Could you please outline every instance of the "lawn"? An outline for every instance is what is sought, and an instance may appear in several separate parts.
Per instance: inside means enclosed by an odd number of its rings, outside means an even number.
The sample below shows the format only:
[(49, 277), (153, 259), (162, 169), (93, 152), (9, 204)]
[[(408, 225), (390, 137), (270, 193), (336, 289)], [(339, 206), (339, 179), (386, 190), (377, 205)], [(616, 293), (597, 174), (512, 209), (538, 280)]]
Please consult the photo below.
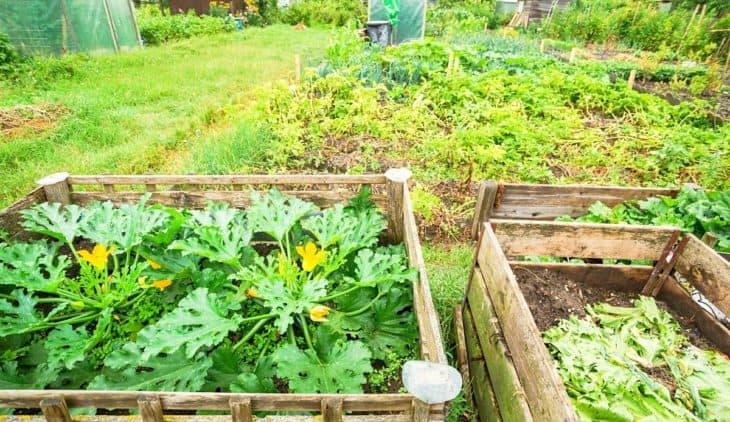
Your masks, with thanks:
[(0, 84), (0, 107), (21, 105), (60, 104), (67, 110), (50, 130), (25, 132), (11, 137), (0, 137), (0, 206), (5, 206), (31, 189), (36, 179), (53, 172), (64, 171), (79, 174), (117, 173), (122, 174), (177, 172), (184, 170), (189, 143), (221, 130), (220, 117), (235, 115), (252, 97), (252, 90), (257, 86), (286, 77), (294, 69), (294, 54), (301, 54), (307, 63), (319, 61), (327, 44), (328, 30), (309, 28), (300, 32), (283, 24), (260, 29), (250, 29), (245, 32), (193, 39), (157, 47), (149, 47), (132, 53), (94, 58), (76, 56), (48, 63), (54, 76), (49, 83), (35, 83), (31, 74), (18, 85)]

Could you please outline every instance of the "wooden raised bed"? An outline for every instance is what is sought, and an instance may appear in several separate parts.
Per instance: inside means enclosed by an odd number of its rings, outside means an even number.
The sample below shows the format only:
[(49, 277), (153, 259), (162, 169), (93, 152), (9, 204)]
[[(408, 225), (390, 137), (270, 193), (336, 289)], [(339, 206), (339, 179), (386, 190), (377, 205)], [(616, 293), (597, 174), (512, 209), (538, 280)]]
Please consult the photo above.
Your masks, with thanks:
[[(507, 220), (493, 220), (480, 226), (480, 238), (463, 305), (463, 323), (471, 382), (481, 421), (578, 421), (577, 416), (512, 270), (520, 266), (534, 272), (549, 270), (578, 283), (638, 294), (650, 278), (654, 267), (649, 265), (615, 265), (559, 263), (538, 263), (510, 260), (521, 256), (540, 256), (600, 259), (658, 260), (676, 232), (675, 228), (628, 225), (613, 225)], [(697, 328), (724, 353), (730, 353), (730, 331), (696, 303), (675, 278), (680, 277), (701, 292), (724, 312), (730, 314), (730, 264), (694, 236), (690, 235), (685, 249), (679, 254), (675, 269), (660, 289), (657, 298), (663, 301), (677, 314), (693, 320)]]
[[(84, 205), (94, 201), (111, 201), (118, 204), (137, 201), (146, 191), (152, 195), (149, 202), (179, 207), (196, 208), (204, 207), (207, 201), (227, 202), (243, 209), (250, 203), (251, 192), (275, 187), (287, 194), (311, 201), (323, 208), (345, 202), (354, 196), (362, 185), (370, 185), (374, 192), (373, 199), (386, 214), (388, 227), (386, 236), (389, 243), (404, 242), (410, 265), (419, 270), (419, 277), (413, 287), (415, 312), (420, 335), (419, 346), (421, 359), (446, 364), (438, 318), (433, 305), (407, 184), (411, 172), (404, 169), (393, 169), (383, 174), (369, 175), (281, 175), (181, 176), (71, 176), (65, 173), (56, 174), (39, 181), (40, 187), (0, 213), (0, 227), (14, 235), (23, 235), (19, 211), (45, 201)], [(139, 409), (143, 421), (160, 422), (165, 411), (190, 411), (201, 410), (230, 412), (231, 416), (208, 417), (217, 420), (252, 421), (252, 413), (263, 411), (291, 411), (320, 413), (325, 421), (355, 420), (362, 421), (411, 421), (443, 420), (443, 404), (429, 406), (408, 394), (252, 394), (60, 390), (0, 390), (0, 408), (41, 408), (47, 421), (69, 421), (68, 408), (85, 407), (108, 409)], [(269, 420), (293, 421), (314, 420), (314, 417), (292, 416), (268, 416)], [(90, 418), (96, 420), (129, 420), (128, 416), (102, 416)], [(26, 417), (9, 416), (0, 420), (30, 420)], [(195, 420), (207, 417), (189, 416)]]

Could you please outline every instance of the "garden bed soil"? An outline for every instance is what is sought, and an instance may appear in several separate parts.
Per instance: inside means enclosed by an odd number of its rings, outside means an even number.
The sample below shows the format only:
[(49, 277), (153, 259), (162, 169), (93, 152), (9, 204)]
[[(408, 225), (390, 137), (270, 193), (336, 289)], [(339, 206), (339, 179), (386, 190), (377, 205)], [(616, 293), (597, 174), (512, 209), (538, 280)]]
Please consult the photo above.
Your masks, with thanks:
[(0, 134), (4, 137), (11, 139), (17, 138), (29, 133), (39, 133), (54, 127), (57, 121), (70, 113), (68, 109), (59, 104), (39, 104), (35, 105), (22, 105), (0, 108)]
[[(721, 94), (702, 94), (695, 96), (687, 90), (672, 90), (667, 83), (651, 81), (636, 81), (635, 85), (635, 89), (640, 92), (649, 93), (665, 100), (671, 104), (675, 105), (695, 99), (705, 100), (715, 107), (707, 112), (709, 117), (719, 123), (726, 123), (730, 122), (730, 91), (726, 88)], [(730, 80), (725, 80), (726, 87), (730, 87)]]
[[(616, 306), (632, 307), (632, 301), (640, 296), (636, 293), (620, 291), (576, 282), (549, 270), (534, 271), (520, 266), (514, 266), (513, 270), (519, 285), (539, 330), (543, 332), (572, 315), (581, 318), (586, 316), (585, 306), (589, 304), (606, 303)], [(713, 343), (703, 336), (692, 319), (680, 315), (664, 302), (657, 299), (657, 303), (660, 308), (670, 313), (679, 323), (683, 333), (694, 346), (704, 349), (718, 349)], [(659, 374), (658, 378), (665, 378)], [(670, 378), (668, 374), (663, 374)]]

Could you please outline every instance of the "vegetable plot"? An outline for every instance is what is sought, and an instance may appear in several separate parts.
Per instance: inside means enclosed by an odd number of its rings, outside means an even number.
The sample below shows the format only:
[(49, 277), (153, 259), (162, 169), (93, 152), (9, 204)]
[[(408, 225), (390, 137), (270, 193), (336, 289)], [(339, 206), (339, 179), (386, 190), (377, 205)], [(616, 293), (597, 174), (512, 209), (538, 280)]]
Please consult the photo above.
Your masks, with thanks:
[(371, 200), (368, 187), (348, 204), (319, 211), (313, 204), (272, 190), (264, 196), (253, 194), (251, 207), (244, 211), (212, 202), (203, 210), (182, 210), (146, 204), (147, 195), (137, 204), (114, 207), (110, 201), (84, 207), (44, 203), (22, 212), (24, 229), (45, 238), (24, 243), (6, 237), (0, 250), (0, 389), (66, 388), (71, 389), (323, 393), (354, 393), (383, 390), (397, 376), (399, 364), (412, 356), (417, 330), (412, 310), (412, 285), (418, 272), (408, 267), (402, 246), (378, 246), (378, 239), (387, 224)]
[[(653, 420), (717, 421), (730, 419), (730, 406), (725, 398), (730, 394), (730, 363), (725, 356), (713, 351), (702, 350), (690, 344), (680, 332), (679, 324), (651, 298), (643, 297), (635, 300), (633, 308), (619, 307), (606, 304), (588, 305), (586, 309), (590, 317), (583, 319), (572, 317), (547, 330), (543, 336), (555, 360), (568, 392), (582, 420), (610, 420), (614, 421)], [(649, 374), (663, 372), (662, 382)]]

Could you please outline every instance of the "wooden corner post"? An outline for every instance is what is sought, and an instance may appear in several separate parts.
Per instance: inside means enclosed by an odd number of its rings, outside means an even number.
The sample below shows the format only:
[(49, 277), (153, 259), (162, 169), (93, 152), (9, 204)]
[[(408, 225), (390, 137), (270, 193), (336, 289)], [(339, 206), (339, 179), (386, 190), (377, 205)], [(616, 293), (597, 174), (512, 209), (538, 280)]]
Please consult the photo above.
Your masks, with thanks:
[(38, 180), (36, 183), (42, 186), (45, 193), (47, 202), (59, 203), (63, 205), (67, 205), (71, 203), (70, 198), (70, 187), (68, 183), (69, 173), (55, 173)]
[(471, 233), (473, 239), (478, 240), (481, 224), (489, 219), (496, 200), (497, 194), (499, 187), (498, 183), (494, 181), (485, 181), (480, 183), (478, 190), (478, 193)]
[(71, 422), (71, 419), (68, 407), (65, 401), (61, 396), (56, 398), (49, 398), (41, 400), (40, 405), (43, 414), (47, 422)]
[(407, 191), (407, 182), (412, 175), (410, 170), (403, 168), (397, 169), (390, 169), (385, 172), (387, 193), (389, 202), (388, 201), (387, 230), (388, 240), (393, 243), (398, 243), (403, 241), (404, 237), (404, 197)]

